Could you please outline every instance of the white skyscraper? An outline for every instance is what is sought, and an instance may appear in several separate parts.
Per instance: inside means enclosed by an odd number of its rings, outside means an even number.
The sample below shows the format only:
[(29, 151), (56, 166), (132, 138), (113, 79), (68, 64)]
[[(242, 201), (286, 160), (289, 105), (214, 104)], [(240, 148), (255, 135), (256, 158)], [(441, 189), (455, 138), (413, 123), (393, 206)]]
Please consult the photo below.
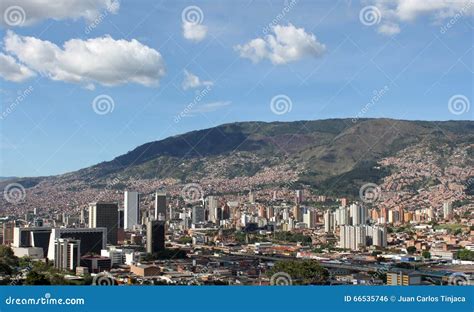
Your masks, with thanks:
[(139, 224), (139, 196), (138, 192), (132, 191), (125, 191), (124, 196), (124, 228), (128, 230), (132, 229), (134, 225)]
[(366, 207), (362, 205), (354, 204), (352, 204), (349, 209), (350, 215), (352, 221), (352, 225), (362, 225), (366, 224), (368, 212)]

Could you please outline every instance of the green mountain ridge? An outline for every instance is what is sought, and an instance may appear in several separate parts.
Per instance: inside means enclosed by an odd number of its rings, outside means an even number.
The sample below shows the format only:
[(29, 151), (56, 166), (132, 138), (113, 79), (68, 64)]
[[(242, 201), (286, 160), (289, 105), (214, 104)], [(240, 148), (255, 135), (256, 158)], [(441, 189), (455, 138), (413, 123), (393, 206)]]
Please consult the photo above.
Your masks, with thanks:
[(324, 120), (284, 122), (241, 122), (226, 124), (207, 129), (193, 131), (141, 145), (131, 151), (112, 160), (70, 173), (52, 177), (28, 179), (22, 179), (30, 186), (44, 179), (63, 182), (79, 180), (94, 185), (100, 185), (105, 181), (119, 176), (146, 179), (176, 178), (184, 182), (195, 181), (209, 176), (229, 179), (241, 176), (252, 176), (266, 168), (275, 168), (282, 166), (298, 173), (299, 182), (326, 189), (335, 188), (343, 190), (347, 184), (362, 182), (376, 182), (387, 173), (386, 169), (377, 169), (376, 162), (385, 157), (391, 156), (409, 146), (416, 144), (431, 144), (435, 146), (442, 143), (452, 144), (474, 144), (474, 121), (411, 121), (387, 119), (328, 119)]

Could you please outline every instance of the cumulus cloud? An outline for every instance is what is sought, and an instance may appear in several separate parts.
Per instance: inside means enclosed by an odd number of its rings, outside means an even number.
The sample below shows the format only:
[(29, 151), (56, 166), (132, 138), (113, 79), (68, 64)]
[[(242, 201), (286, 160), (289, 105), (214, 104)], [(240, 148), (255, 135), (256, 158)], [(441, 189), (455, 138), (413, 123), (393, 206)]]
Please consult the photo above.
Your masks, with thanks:
[[(120, 5), (118, 0), (70, 0), (66, 1), (48, 0), (2, 0), (0, 3), (0, 12), (2, 13), (1, 24), (11, 26), (27, 26), (46, 19), (62, 20), (67, 19), (71, 19), (76, 20), (80, 18), (84, 18), (89, 21), (96, 19), (104, 10), (115, 14), (119, 9)], [(20, 20), (15, 19), (20, 17)]]
[(185, 90), (205, 86), (212, 86), (214, 82), (210, 81), (203, 81), (197, 76), (190, 72), (186, 70), (184, 70), (184, 79), (182, 84), (182, 88)]
[(432, 1), (422, 0), (396, 0), (392, 1), (384, 0), (371, 0), (370, 3), (378, 8), (381, 14), (381, 20), (378, 32), (383, 34), (390, 35), (396, 34), (400, 32), (399, 24), (405, 22), (410, 22), (415, 20), (421, 16), (431, 16), (434, 21), (438, 22), (442, 22), (443, 20), (457, 16), (470, 16), (474, 15), (474, 2), (471, 0), (436, 0)]
[(21, 82), (35, 76), (35, 73), (27, 67), (17, 62), (12, 56), (0, 53), (0, 77), (10, 81), (17, 82)]
[(183, 34), (184, 38), (185, 38), (192, 41), (197, 42), (201, 41), (206, 37), (208, 28), (207, 27), (207, 26), (201, 24), (184, 21), (182, 25), (183, 29)]
[(249, 58), (252, 62), (257, 63), (264, 59), (268, 59), (274, 64), (284, 64), (296, 61), (306, 57), (320, 57), (326, 50), (326, 46), (318, 41), (314, 34), (308, 33), (302, 28), (297, 28), (290, 23), (288, 26), (276, 25), (271, 28), (272, 33), (263, 38), (257, 38), (250, 41), (243, 45), (237, 45), (235, 48), (243, 58)]
[(165, 74), (164, 62), (160, 53), (134, 39), (130, 41), (124, 40), (115, 40), (108, 36), (85, 40), (79, 39), (66, 40), (62, 48), (53, 43), (32, 37), (20, 36), (9, 30), (4, 39), (4, 49), (10, 54), (15, 56), (24, 64), (31, 69), (54, 80), (81, 84), (91, 89), (94, 83), (99, 83), (106, 86), (112, 86), (131, 82), (149, 86), (157, 86), (161, 77)]

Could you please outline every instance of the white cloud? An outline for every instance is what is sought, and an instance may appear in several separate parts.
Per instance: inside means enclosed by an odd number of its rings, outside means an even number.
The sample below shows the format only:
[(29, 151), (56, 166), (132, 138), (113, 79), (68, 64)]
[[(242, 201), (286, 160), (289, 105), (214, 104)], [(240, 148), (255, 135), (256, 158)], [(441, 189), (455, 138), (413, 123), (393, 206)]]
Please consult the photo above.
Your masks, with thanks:
[[(27, 26), (38, 22), (47, 19), (61, 20), (68, 19), (76, 20), (80, 18), (84, 18), (89, 21), (96, 19), (104, 10), (114, 14), (119, 10), (120, 5), (118, 0), (69, 0), (65, 1), (51, 0), (2, 0), (0, 3), (0, 11), (2, 15), (0, 23), (4, 25), (15, 26)], [(8, 14), (4, 12), (16, 13), (16, 16), (22, 18), (23, 22), (18, 24), (10, 22)], [(12, 7), (20, 8), (22, 9), (9, 11)], [(13, 14), (10, 18), (14, 18)]]
[(236, 46), (235, 49), (239, 52), (241, 57), (245, 58), (249, 58), (252, 62), (257, 63), (264, 59), (268, 59), (274, 64), (285, 64), (290, 62), (297, 61), (305, 57), (320, 57), (326, 50), (326, 46), (318, 41), (314, 34), (308, 33), (302, 28), (297, 28), (291, 24), (287, 26), (277, 25), (272, 27), (273, 34), (269, 34), (264, 38), (256, 38), (243, 45)]
[(377, 32), (388, 35), (392, 35), (400, 32), (399, 24), (403, 22), (410, 22), (415, 20), (421, 16), (431, 16), (435, 22), (441, 22), (446, 19), (454, 17), (458, 15), (465, 16), (474, 15), (474, 2), (471, 0), (435, 0), (431, 1), (425, 0), (396, 0), (392, 1), (384, 0), (371, 0), (370, 3), (376, 6), (381, 11), (381, 23)]
[(204, 86), (212, 86), (214, 82), (210, 81), (203, 81), (197, 76), (186, 70), (184, 70), (184, 79), (182, 84), (182, 88), (185, 90), (193, 88), (196, 88)]
[(0, 53), (0, 76), (6, 80), (17, 82), (21, 82), (35, 76), (35, 73), (27, 67), (17, 62), (12, 56)]
[(106, 86), (118, 85), (132, 82), (148, 86), (157, 86), (160, 80), (165, 74), (164, 62), (160, 53), (134, 39), (130, 41), (124, 40), (115, 40), (108, 36), (85, 40), (79, 39), (72, 39), (65, 42), (62, 48), (51, 42), (38, 39), (34, 37), (20, 36), (9, 30), (4, 39), (4, 49), (11, 54), (16, 56), (19, 60), (31, 69), (41, 73), (53, 80), (69, 82), (82, 84), (88, 88), (92, 88), (94, 83), (99, 83)]
[(184, 20), (182, 25), (183, 29), (183, 34), (184, 38), (185, 38), (192, 41), (197, 42), (201, 41), (206, 37), (208, 28), (204, 25), (198, 23), (194, 23), (185, 21)]

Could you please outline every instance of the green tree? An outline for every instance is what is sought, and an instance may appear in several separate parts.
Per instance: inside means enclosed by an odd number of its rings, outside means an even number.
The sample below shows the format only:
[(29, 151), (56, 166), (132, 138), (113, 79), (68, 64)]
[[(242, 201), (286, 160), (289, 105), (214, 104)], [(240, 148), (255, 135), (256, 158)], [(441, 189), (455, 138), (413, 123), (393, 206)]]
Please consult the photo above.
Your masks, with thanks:
[(431, 257), (431, 253), (427, 251), (423, 251), (422, 256), (422, 257), (426, 259), (430, 259)]
[(293, 284), (300, 285), (309, 285), (326, 284), (328, 280), (329, 276), (328, 271), (321, 266), (315, 261), (309, 260), (300, 261), (296, 260), (289, 260), (285, 261), (280, 261), (276, 263), (272, 269), (268, 272), (269, 276), (273, 276), (274, 274), (283, 273), (290, 275)]
[(461, 260), (472, 261), (474, 261), (474, 251), (471, 251), (467, 249), (463, 248), (463, 249), (458, 250), (456, 254), (456, 257)]
[(0, 274), (11, 275), (16, 267), (18, 266), (18, 259), (14, 254), (13, 250), (9, 247), (4, 245), (0, 245)]
[(30, 271), (27, 275), (25, 283), (27, 285), (51, 285), (51, 283), (47, 277), (46, 276), (46, 275), (39, 273), (35, 271)]
[(417, 250), (415, 246), (410, 246), (406, 248), (408, 249), (407, 250), (408, 254), (412, 254), (411, 255), (415, 253)]

